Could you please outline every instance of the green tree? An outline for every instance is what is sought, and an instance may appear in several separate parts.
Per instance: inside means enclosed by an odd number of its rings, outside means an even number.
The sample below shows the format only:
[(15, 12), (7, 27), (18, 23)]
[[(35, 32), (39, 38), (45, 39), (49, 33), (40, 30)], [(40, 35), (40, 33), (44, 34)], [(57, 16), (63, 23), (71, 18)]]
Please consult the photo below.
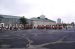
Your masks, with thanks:
[(75, 23), (74, 25), (74, 22), (71, 22), (71, 24), (74, 28)]
[(63, 26), (64, 28), (68, 25), (64, 23)]
[(20, 25), (21, 23), (24, 27), (24, 30), (27, 23), (27, 20), (24, 16), (19, 19), (20, 21)]
[(39, 19), (40, 19), (40, 17), (36, 17)]

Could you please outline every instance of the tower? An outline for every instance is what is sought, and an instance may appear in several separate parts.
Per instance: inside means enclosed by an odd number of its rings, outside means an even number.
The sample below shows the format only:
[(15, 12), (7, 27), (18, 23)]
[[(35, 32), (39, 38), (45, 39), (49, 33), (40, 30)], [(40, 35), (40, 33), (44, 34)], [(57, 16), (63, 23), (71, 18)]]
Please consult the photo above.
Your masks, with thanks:
[(61, 18), (58, 18), (57, 21), (58, 24), (61, 24)]

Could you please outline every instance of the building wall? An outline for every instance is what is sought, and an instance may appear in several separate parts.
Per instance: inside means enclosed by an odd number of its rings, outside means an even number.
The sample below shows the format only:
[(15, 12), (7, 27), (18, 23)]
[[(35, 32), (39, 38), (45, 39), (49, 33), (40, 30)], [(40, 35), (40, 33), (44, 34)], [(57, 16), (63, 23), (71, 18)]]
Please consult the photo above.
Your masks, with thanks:
[(12, 25), (19, 23), (18, 20), (19, 19), (13, 18), (4, 18), (3, 20), (2, 18), (2, 23), (4, 23), (5, 25), (14, 24)]
[(45, 25), (43, 26), (50, 25), (56, 25), (56, 23), (54, 22), (50, 22), (38, 21), (33, 21), (33, 26), (37, 27), (39, 25)]
[(16, 16), (4, 15), (0, 15), (0, 16), (4, 18), (1, 18), (1, 19), (0, 23), (4, 23), (4, 26), (15, 25), (19, 23), (19, 18), (21, 17)]

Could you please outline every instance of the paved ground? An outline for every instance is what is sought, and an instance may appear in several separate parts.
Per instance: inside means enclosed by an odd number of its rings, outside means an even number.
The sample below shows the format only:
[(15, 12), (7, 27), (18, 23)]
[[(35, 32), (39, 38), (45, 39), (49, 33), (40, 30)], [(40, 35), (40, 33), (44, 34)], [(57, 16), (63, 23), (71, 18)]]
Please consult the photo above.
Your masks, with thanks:
[[(33, 29), (32, 30), (19, 30), (19, 31), (4, 31), (4, 32), (0, 32), (0, 43), (1, 45), (7, 45), (7, 46), (5, 46), (5, 48), (8, 47), (8, 48), (16, 48), (17, 49), (17, 48), (25, 49), (25, 45), (26, 45), (27, 40), (31, 43), (30, 46), (27, 49), (48, 49), (49, 48), (49, 49), (55, 49), (55, 48), (60, 49), (60, 47), (62, 48), (63, 47), (63, 49), (64, 49), (69, 46), (70, 47), (70, 49), (73, 49), (75, 45), (74, 44), (75, 43), (75, 28), (69, 28), (68, 30), (63, 29), (63, 30), (45, 30), (44, 28), (43, 30)], [(66, 47), (63, 46), (65, 44)], [(60, 44), (61, 46), (59, 46)], [(62, 43), (64, 43), (62, 44)], [(55, 47), (53, 48), (53, 47)], [(58, 45), (58, 46), (57, 45)]]

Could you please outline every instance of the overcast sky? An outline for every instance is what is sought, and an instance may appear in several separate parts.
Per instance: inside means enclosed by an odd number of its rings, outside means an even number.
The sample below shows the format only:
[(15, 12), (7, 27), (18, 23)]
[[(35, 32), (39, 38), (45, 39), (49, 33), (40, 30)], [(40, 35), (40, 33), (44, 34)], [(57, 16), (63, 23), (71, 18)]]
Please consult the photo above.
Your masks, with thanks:
[(71, 22), (75, 22), (75, 0), (0, 0), (0, 14), (13, 15), (19, 15), (17, 16), (21, 15), (19, 16), (25, 16), (27, 18), (37, 17), (43, 14), (48, 18), (56, 21), (58, 19), (56, 18), (61, 18), (63, 22), (70, 23)]

